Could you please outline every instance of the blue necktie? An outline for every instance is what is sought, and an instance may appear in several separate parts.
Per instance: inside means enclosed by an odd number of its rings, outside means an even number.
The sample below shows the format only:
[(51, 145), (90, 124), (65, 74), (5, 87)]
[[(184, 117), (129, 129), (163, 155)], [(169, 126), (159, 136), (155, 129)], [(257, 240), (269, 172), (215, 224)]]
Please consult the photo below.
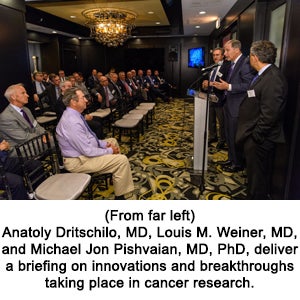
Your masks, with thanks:
[(235, 63), (231, 63), (231, 65), (227, 76), (227, 80), (225, 81), (229, 82), (231, 78), (233, 71)]
[(97, 142), (99, 149), (100, 147), (100, 143), (98, 137), (96, 135), (91, 129), (85, 119), (84, 116), (81, 115), (81, 119), (82, 119), (89, 132), (93, 135)]
[(215, 79), (218, 67), (215, 67), (211, 75), (210, 80), (211, 81), (215, 81)]
[(252, 80), (250, 86), (252, 86), (258, 78), (259, 76), (258, 72)]

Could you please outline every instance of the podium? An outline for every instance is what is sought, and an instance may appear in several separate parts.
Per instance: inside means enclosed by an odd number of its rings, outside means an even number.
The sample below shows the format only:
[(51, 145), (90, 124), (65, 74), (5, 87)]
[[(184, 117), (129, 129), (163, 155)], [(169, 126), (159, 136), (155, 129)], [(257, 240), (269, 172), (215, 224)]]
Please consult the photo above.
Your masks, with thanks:
[(205, 149), (208, 149), (207, 144), (208, 142), (206, 137), (206, 146), (204, 143), (204, 135), (208, 131), (205, 125), (208, 127), (208, 120), (206, 123), (206, 118), (208, 118), (206, 113), (207, 97), (207, 93), (197, 92), (194, 95), (194, 152), (193, 169), (198, 171), (202, 171), (207, 170), (207, 155), (205, 154), (204, 170), (202, 170), (203, 165), (204, 145), (205, 147)]

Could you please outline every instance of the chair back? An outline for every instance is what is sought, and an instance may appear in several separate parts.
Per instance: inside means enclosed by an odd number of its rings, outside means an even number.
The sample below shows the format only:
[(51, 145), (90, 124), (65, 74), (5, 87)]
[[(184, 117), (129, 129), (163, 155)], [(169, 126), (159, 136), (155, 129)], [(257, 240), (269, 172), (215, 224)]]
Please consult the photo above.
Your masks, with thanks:
[[(55, 161), (51, 147), (50, 141), (48, 133), (44, 133), (27, 141), (22, 144), (16, 146), (16, 150), (23, 170), (25, 182), (29, 193), (33, 193), (36, 187), (43, 181), (51, 175), (55, 174), (56, 170)], [(37, 166), (34, 168), (30, 168), (28, 167), (31, 161), (39, 161), (39, 164), (34, 164)]]
[(7, 179), (5, 175), (5, 171), (1, 161), (0, 162), (0, 180), (1, 184), (0, 191), (0, 199), (11, 200), (12, 198), (11, 190), (10, 189)]

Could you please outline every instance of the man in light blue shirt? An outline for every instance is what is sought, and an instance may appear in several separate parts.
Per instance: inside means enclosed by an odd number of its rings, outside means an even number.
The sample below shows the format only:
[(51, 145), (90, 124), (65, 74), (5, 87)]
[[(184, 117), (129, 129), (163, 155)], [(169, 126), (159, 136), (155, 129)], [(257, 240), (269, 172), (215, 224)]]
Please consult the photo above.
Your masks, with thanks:
[(57, 126), (56, 132), (59, 144), (64, 160), (64, 165), (67, 170), (71, 172), (88, 173), (100, 172), (101, 173), (112, 173), (113, 177), (113, 183), (116, 197), (114, 199), (125, 199), (124, 195), (133, 191), (134, 187), (129, 161), (125, 155), (120, 154), (120, 150), (116, 140), (113, 138), (105, 140), (99, 140), (96, 136), (94, 132), (90, 129), (81, 113), (86, 109), (87, 100), (84, 94), (80, 88), (74, 87), (66, 91), (63, 100), (66, 108)]

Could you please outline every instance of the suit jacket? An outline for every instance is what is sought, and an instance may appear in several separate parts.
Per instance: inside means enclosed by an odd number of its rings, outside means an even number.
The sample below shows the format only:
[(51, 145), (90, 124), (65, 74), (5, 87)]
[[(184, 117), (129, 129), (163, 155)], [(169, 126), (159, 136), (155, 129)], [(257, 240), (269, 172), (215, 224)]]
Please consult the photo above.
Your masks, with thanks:
[(236, 138), (236, 143), (241, 144), (245, 141), (247, 137), (251, 135), (255, 142), (260, 144), (264, 142), (265, 139), (278, 143), (284, 142), (283, 119), (283, 115), (287, 94), (287, 83), (284, 77), (275, 65), (272, 65), (267, 68), (249, 88), (249, 92), (244, 99), (240, 107), (238, 123), (238, 128)]
[(240, 105), (247, 93), (250, 84), (253, 78), (256, 73), (251, 67), (249, 63), (249, 58), (242, 55), (236, 63), (233, 70), (232, 74), (229, 79), (229, 72), (227, 78), (227, 82), (231, 84), (232, 89), (231, 91), (227, 91), (227, 95), (225, 104), (226, 108), (229, 112), (232, 117), (238, 117)]
[(51, 109), (54, 113), (56, 109), (57, 96), (56, 95), (56, 86), (53, 84), (49, 84), (46, 88), (48, 96), (49, 103), (48, 101), (48, 103), (51, 108)]
[[(214, 81), (220, 82), (220, 79), (226, 81), (227, 75), (231, 64), (229, 61), (225, 60), (224, 60), (217, 73)], [(213, 105), (218, 106), (223, 106), (225, 101), (224, 96), (224, 90), (220, 90), (214, 87), (210, 87), (209, 90), (210, 88), (209, 92), (213, 92), (218, 98), (220, 100), (216, 103), (212, 103)], [(208, 80), (208, 76), (211, 76), (212, 70), (204, 79)]]
[[(44, 91), (42, 93), (38, 94), (38, 95), (40, 99), (46, 96), (47, 95), (47, 91), (46, 89), (47, 85), (44, 85), (46, 84), (42, 81), (41, 83), (44, 87)], [(33, 81), (33, 94), (37, 94), (37, 89), (36, 84), (39, 84), (39, 82)]]
[(95, 88), (96, 86), (100, 84), (100, 83), (97, 77), (93, 77), (92, 75), (88, 77), (87, 83), (87, 87), (91, 89)]
[(45, 129), (37, 123), (32, 114), (30, 110), (26, 107), (21, 108), (25, 111), (34, 127), (32, 129), (29, 123), (25, 120), (23, 116), (19, 113), (9, 104), (4, 111), (0, 115), (0, 133), (3, 138), (10, 144), (11, 148), (9, 155), (12, 156), (17, 156), (14, 146), (22, 143), (45, 132)]

